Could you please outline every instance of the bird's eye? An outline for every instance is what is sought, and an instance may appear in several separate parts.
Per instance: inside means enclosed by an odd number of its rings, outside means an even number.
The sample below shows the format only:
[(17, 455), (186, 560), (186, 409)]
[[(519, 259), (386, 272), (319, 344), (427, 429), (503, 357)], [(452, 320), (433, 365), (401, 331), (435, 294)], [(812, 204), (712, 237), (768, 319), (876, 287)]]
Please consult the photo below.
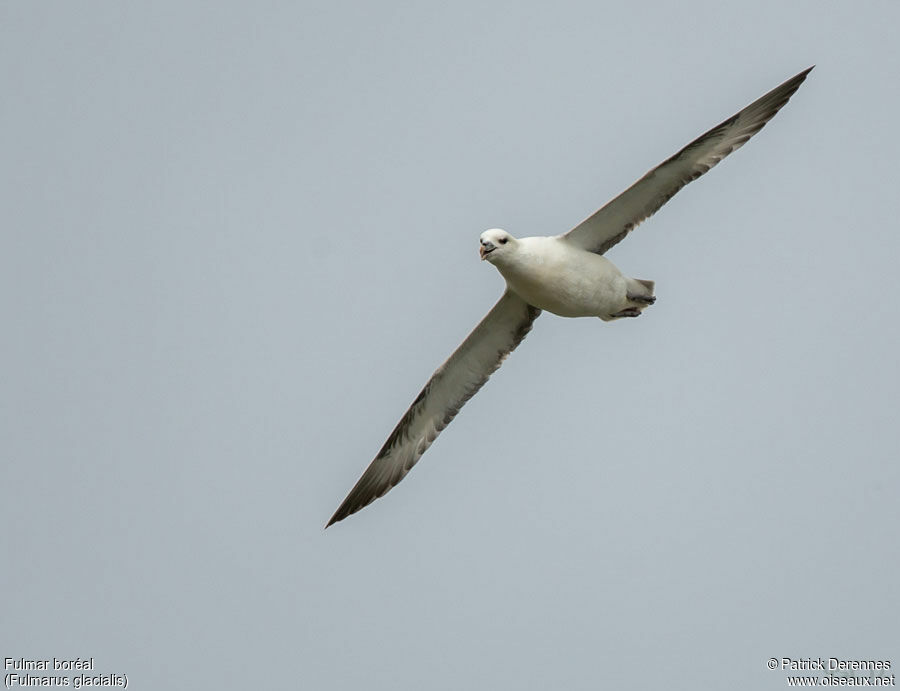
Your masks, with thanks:
[(504, 237), (499, 239), (500, 244), (506, 244), (507, 242), (507, 238)]

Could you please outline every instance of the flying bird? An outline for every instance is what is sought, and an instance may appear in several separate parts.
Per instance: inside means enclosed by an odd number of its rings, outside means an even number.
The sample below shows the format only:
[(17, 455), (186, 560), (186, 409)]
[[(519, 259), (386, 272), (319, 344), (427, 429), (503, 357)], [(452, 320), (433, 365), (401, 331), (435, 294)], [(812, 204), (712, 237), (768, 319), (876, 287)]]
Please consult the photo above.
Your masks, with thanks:
[(386, 442), (329, 521), (326, 528), (367, 506), (401, 481), (443, 429), (524, 338), (543, 309), (563, 317), (598, 317), (606, 322), (639, 315), (655, 301), (653, 281), (625, 277), (603, 254), (659, 209), (681, 189), (747, 142), (784, 106), (812, 70), (812, 66), (787, 81), (684, 147), (567, 233), (555, 236), (516, 238), (501, 229), (489, 229), (480, 235), (480, 257), (494, 265), (506, 281), (506, 289), (500, 299), (444, 364), (437, 369), (391, 433)]

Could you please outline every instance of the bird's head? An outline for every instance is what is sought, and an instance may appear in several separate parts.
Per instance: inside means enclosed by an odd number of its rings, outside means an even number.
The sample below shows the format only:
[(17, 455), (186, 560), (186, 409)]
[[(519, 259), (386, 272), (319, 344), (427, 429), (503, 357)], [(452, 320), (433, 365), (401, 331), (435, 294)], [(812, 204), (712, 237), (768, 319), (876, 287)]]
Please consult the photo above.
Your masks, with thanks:
[(516, 239), (504, 230), (500, 229), (491, 229), (482, 233), (480, 237), (480, 255), (482, 260), (486, 259), (492, 263), (508, 255), (513, 249), (516, 243)]

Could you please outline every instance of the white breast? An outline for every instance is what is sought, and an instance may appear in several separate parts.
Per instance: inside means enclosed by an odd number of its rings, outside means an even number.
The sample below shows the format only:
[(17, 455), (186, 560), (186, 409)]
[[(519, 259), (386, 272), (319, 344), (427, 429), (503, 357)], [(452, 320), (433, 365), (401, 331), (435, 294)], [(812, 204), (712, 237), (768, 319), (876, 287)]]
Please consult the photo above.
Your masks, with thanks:
[(625, 279), (616, 267), (604, 257), (572, 246), (559, 237), (530, 237), (517, 240), (516, 252), (507, 260), (496, 265), (511, 289), (532, 305), (564, 317), (596, 316), (612, 314), (620, 309), (625, 300), (626, 284)]

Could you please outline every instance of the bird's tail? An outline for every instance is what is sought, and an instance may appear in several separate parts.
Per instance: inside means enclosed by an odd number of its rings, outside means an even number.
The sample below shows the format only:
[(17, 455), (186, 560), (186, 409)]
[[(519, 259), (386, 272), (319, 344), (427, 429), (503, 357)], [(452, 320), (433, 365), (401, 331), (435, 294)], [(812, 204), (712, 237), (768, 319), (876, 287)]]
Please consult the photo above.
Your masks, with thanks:
[(637, 283), (642, 285), (646, 290), (648, 296), (652, 296), (654, 291), (655, 282), (651, 280), (633, 279)]
[(655, 302), (656, 298), (653, 293), (655, 284), (654, 281), (630, 278), (627, 284), (627, 298), (631, 309), (635, 309), (642, 311)]

